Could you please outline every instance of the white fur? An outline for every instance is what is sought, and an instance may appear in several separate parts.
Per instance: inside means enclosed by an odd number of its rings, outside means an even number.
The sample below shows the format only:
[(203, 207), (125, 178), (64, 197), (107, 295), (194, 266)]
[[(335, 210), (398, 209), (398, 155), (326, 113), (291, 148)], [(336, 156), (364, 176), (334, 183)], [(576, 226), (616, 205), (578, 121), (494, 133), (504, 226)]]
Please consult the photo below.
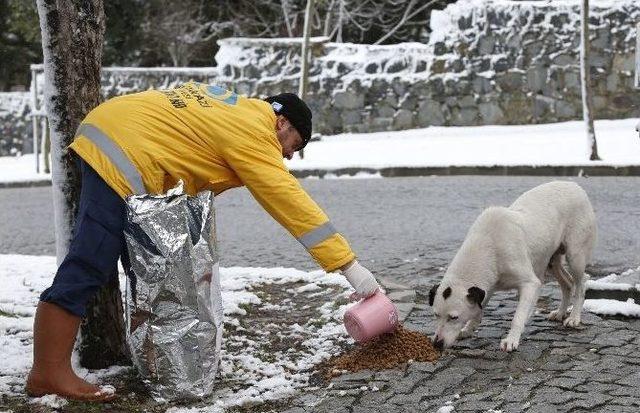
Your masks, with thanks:
[[(509, 207), (492, 207), (485, 210), (470, 228), (464, 242), (452, 261), (435, 293), (433, 304), (438, 323), (434, 341), (442, 340), (445, 348), (450, 346), (457, 338), (471, 335), (482, 319), (482, 308), (468, 299), (469, 288), (478, 287), (485, 292), (483, 307), (494, 291), (516, 289), (520, 295), (509, 333), (500, 343), (501, 350), (510, 351), (517, 349), (525, 324), (535, 307), (547, 270), (557, 279), (562, 290), (562, 298), (559, 308), (550, 314), (549, 319), (564, 321), (564, 326), (575, 327), (579, 325), (585, 290), (585, 267), (591, 258), (596, 238), (596, 224), (594, 212), (585, 192), (574, 182), (556, 181), (538, 186), (524, 193)], [(574, 303), (570, 314), (565, 318), (572, 293)], [(443, 297), (446, 288), (450, 288), (448, 298)], [(563, 265), (562, 257), (566, 258), (567, 270)]]

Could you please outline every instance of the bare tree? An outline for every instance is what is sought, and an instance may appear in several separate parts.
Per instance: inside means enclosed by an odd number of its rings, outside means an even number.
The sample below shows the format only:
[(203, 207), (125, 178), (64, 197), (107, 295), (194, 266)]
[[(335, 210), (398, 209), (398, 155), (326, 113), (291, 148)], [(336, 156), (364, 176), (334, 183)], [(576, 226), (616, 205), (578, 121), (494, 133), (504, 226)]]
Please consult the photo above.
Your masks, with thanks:
[[(37, 0), (41, 31), (45, 70), (45, 102), (50, 126), (53, 199), (56, 235), (56, 253), (59, 264), (66, 255), (78, 207), (80, 190), (79, 172), (70, 153), (66, 149), (73, 139), (78, 126), (87, 113), (100, 103), (100, 75), (105, 19), (102, 0)], [(111, 284), (103, 289), (90, 307), (81, 331), (82, 338), (80, 348), (81, 363), (85, 366), (95, 368), (108, 366), (128, 360), (124, 336), (124, 326), (119, 286), (117, 277)]]
[(590, 80), (589, 57), (590, 46), (589, 33), (589, 0), (582, 0), (581, 13), (581, 56), (580, 60), (583, 110), (583, 116), (586, 126), (587, 136), (590, 147), (590, 160), (601, 160), (598, 155), (597, 144), (594, 127), (592, 107), (592, 90)]
[(288, 37), (293, 37), (292, 25), (289, 14), (290, 6), (288, 0), (282, 0), (281, 5), (282, 10), (285, 24), (286, 25)]
[[(311, 36), (318, 35), (329, 37), (337, 42), (378, 43), (418, 40), (428, 31), (428, 18), (431, 10), (443, 7), (456, 0), (316, 0), (311, 19)], [(236, 36), (267, 37), (298, 37), (302, 36), (306, 0), (220, 0), (222, 5), (217, 9), (221, 12), (218, 21), (234, 22), (228, 34)]]
[(428, 14), (431, 9), (440, 7), (452, 1), (449, 0), (325, 0), (318, 3), (317, 11), (322, 17), (322, 33), (338, 42), (346, 41), (379, 44), (389, 41), (395, 42), (399, 41), (418, 40), (421, 34), (427, 31), (428, 23)]
[(232, 35), (239, 36), (264, 37), (297, 37), (301, 35), (300, 23), (303, 19), (304, 9), (304, 0), (284, 0), (277, 2), (270, 0), (224, 0), (220, 6), (222, 13), (221, 18), (235, 22)]
[(393, 35), (411, 20), (415, 16), (419, 14), (431, 6), (432, 6), (438, 2), (438, 0), (432, 0), (425, 3), (419, 5), (417, 0), (410, 0), (404, 11), (403, 15), (393, 28), (392, 28), (384, 35), (373, 44), (381, 44)]
[(236, 24), (234, 21), (221, 19), (218, 11), (212, 17), (206, 8), (209, 4), (203, 0), (186, 0), (179, 2), (170, 2), (155, 0), (146, 4), (146, 17), (141, 29), (149, 43), (168, 53), (174, 66), (182, 67), (188, 65), (193, 57), (199, 52), (199, 48), (209, 45), (216, 39), (226, 32), (234, 33)]

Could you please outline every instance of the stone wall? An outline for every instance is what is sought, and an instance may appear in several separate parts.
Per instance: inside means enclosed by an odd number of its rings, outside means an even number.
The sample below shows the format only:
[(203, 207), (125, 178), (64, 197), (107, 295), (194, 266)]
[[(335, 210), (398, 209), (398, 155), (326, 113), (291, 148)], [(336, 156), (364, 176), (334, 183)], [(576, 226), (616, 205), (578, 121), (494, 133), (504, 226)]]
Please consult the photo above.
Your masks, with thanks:
[[(156, 88), (169, 88), (191, 80), (207, 83), (214, 83), (218, 75), (217, 68), (213, 67), (205, 68), (145, 68), (105, 67), (102, 71), (102, 91), (105, 99), (120, 95)], [(32, 92), (0, 92), (0, 156), (19, 155), (25, 153), (33, 153), (32, 110)], [(42, 71), (42, 65), (33, 65), (37, 73), (37, 91), (38, 107), (42, 107), (44, 86), (44, 77)], [(39, 129), (42, 135), (44, 124)]]
[[(313, 44), (308, 101), (314, 112), (314, 131), (325, 134), (395, 130), (442, 125), (465, 126), (469, 125), (545, 123), (581, 119), (582, 109), (579, 72), (579, 34), (580, 2), (576, 0), (554, 1), (460, 0), (431, 16), (433, 32), (428, 42), (383, 46), (328, 43), (316, 38)], [(249, 39), (233, 38), (220, 41), (216, 67), (195, 69), (161, 68), (103, 68), (103, 89), (105, 97), (154, 88), (166, 88), (191, 79), (203, 82), (220, 84), (243, 94), (262, 97), (284, 91), (298, 91), (300, 41), (293, 39)], [(640, 21), (640, 3), (636, 0), (592, 1), (590, 24), (592, 44), (590, 71), (594, 89), (594, 110), (596, 118), (623, 118), (640, 116), (640, 93), (634, 87), (634, 64), (636, 44), (636, 22)], [(30, 146), (20, 139), (28, 110), (10, 115), (16, 120), (14, 132), (0, 136), (0, 155), (28, 151)], [(0, 119), (9, 124), (7, 113), (0, 95)]]
[[(573, 0), (558, 2), (509, 2), (501, 0), (461, 0), (432, 16), (433, 33), (427, 44), (408, 44), (389, 46), (372, 46), (329, 43), (315, 46), (310, 89), (316, 131), (326, 134), (391, 130), (440, 125), (464, 126), (469, 125), (542, 123), (581, 119), (582, 109), (579, 72), (580, 2)], [(640, 3), (635, 0), (620, 0), (615, 2), (592, 2), (590, 13), (591, 47), (590, 70), (594, 91), (594, 110), (596, 118), (621, 118), (640, 116), (640, 95), (634, 88), (634, 71), (636, 22), (640, 20)], [(298, 90), (299, 45), (293, 42), (228, 39), (220, 42), (221, 48), (216, 58), (221, 75), (217, 80), (250, 95), (264, 95), (283, 90)]]

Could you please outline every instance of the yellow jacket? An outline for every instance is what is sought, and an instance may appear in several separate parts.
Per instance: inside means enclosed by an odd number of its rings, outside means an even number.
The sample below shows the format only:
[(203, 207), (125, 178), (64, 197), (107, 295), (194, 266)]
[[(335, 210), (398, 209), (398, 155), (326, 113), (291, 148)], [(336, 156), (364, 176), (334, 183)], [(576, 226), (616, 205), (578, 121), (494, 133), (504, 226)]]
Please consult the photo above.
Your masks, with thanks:
[(302, 188), (297, 179), (290, 174), (283, 162), (282, 149), (275, 132), (276, 117), (270, 105), (262, 100), (246, 98), (216, 86), (190, 82), (174, 89), (149, 91), (113, 98), (100, 105), (87, 115), (70, 147), (90, 165), (123, 198), (134, 193), (162, 193), (183, 179), (187, 193), (194, 194), (207, 188), (217, 195), (229, 188), (245, 185), (265, 210), (305, 246), (314, 259), (327, 271), (333, 271), (350, 262), (355, 256), (344, 237), (334, 230), (327, 216)]

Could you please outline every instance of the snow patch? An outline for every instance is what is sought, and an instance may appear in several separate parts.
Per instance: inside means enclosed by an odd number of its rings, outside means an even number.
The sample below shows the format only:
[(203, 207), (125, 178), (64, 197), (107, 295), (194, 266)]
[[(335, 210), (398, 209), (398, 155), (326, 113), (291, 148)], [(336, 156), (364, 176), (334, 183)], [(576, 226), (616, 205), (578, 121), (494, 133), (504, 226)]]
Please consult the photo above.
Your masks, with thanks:
[(47, 395), (37, 398), (31, 398), (29, 401), (30, 404), (38, 404), (44, 406), (50, 407), (54, 409), (60, 409), (69, 404), (67, 400), (59, 396), (54, 394), (49, 394), (51, 395)]
[[(375, 169), (395, 167), (504, 166), (526, 165), (531, 166), (621, 166), (638, 165), (640, 161), (640, 142), (634, 129), (638, 119), (632, 118), (621, 120), (595, 120), (595, 127), (601, 161), (589, 161), (583, 150), (586, 144), (583, 121), (533, 125), (454, 127), (433, 127), (392, 132), (382, 132), (359, 134), (348, 133), (324, 137), (306, 147), (304, 159), (297, 157), (284, 161), (291, 170), (324, 170), (333, 171), (346, 168), (358, 168)], [(335, 177), (335, 171), (333, 175), (327, 174), (325, 178)]]
[(322, 177), (325, 179), (367, 179), (382, 178), (382, 175), (378, 172), (373, 173), (361, 171), (353, 175), (345, 174), (337, 175), (333, 173), (329, 172)]
[(589, 299), (585, 300), (584, 305), (585, 310), (596, 314), (614, 316), (612, 315), (617, 315), (629, 317), (640, 318), (640, 305), (636, 304), (633, 299), (629, 298), (626, 302), (618, 301), (620, 300), (604, 299)]
[[(227, 407), (276, 399), (295, 394), (300, 388), (307, 387), (312, 367), (335, 353), (339, 343), (350, 342), (341, 320), (347, 305), (339, 305), (333, 300), (322, 305), (309, 323), (280, 326), (267, 324), (262, 331), (251, 330), (261, 337), (269, 337), (277, 326), (282, 339), (297, 338), (300, 343), (293, 352), (288, 349), (280, 351), (268, 349), (268, 358), (259, 358), (262, 341), (255, 341), (242, 334), (243, 328), (239, 316), (247, 313), (243, 308), (254, 307), (260, 310), (277, 306), (279, 311), (291, 311), (296, 294), (321, 294), (331, 289), (336, 290), (333, 294), (346, 303), (351, 287), (345, 278), (336, 274), (328, 274), (321, 270), (308, 272), (290, 268), (256, 268), (234, 267), (220, 269), (222, 294), (225, 310), (225, 329), (236, 328), (236, 335), (224, 334), (220, 370), (220, 387), (213, 398), (217, 400), (214, 405), (196, 408), (173, 408), (168, 410), (175, 413), (192, 412), (220, 412)], [(33, 319), (40, 292), (50, 285), (55, 273), (56, 265), (55, 256), (0, 255), (0, 339), (0, 346), (3, 350), (3, 361), (0, 365), (0, 393), (12, 396), (23, 396), (25, 379), (31, 364)], [(106, 378), (121, 374), (130, 367), (115, 366), (108, 369), (92, 371), (80, 367), (74, 354), (72, 361), (77, 375), (92, 383), (101, 383)], [(292, 297), (268, 305), (256, 294), (265, 286), (283, 286)], [(55, 397), (39, 398), (35, 403), (57, 403)], [(290, 283), (303, 283), (300, 287), (290, 288)], [(127, 282), (121, 273), (121, 283)]]
[(636, 289), (640, 290), (640, 267), (634, 269), (630, 269), (619, 274), (610, 274), (597, 280), (589, 280), (586, 284), (587, 289), (593, 290), (626, 291)]

